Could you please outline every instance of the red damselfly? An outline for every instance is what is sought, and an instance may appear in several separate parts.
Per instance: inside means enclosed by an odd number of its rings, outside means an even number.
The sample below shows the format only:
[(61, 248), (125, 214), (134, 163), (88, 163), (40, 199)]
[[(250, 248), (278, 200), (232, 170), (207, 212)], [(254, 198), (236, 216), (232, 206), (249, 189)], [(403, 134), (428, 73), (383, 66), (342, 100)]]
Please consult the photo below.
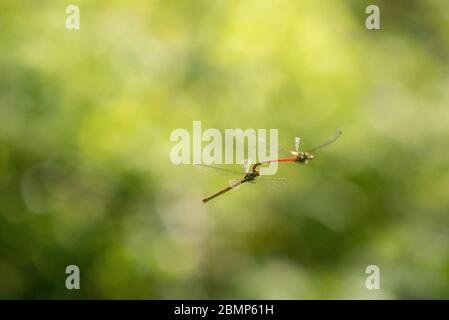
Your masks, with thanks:
[[(294, 157), (280, 157), (276, 159), (266, 160), (261, 163), (280, 162), (294, 162), (302, 164), (307, 164), (309, 160), (313, 160), (315, 156), (311, 154), (311, 153), (323, 148), (333, 143), (339, 138), (342, 133), (342, 129), (337, 129), (333, 136), (323, 143), (311, 149), (306, 152), (300, 151), (300, 144), (301, 140), (299, 137), (295, 137), (295, 150), (287, 151), (280, 149), (279, 150), (285, 154), (290, 154)], [(259, 139), (259, 141), (264, 142)]]

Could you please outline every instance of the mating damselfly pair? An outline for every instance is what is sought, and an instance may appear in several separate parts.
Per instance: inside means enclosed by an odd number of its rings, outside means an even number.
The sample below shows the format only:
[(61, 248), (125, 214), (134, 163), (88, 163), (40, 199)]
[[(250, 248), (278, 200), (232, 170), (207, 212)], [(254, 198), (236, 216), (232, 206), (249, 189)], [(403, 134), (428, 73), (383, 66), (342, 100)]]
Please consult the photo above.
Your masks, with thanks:
[[(286, 178), (279, 178), (261, 175), (259, 167), (270, 162), (292, 162), (300, 164), (307, 164), (309, 160), (314, 160), (312, 153), (329, 145), (339, 138), (343, 130), (338, 129), (332, 137), (323, 143), (313, 148), (306, 152), (300, 151), (300, 143), (301, 141), (299, 137), (295, 137), (295, 151), (285, 151), (284, 149), (280, 149), (281, 152), (289, 156), (263, 161), (252, 164), (249, 160), (245, 160), (243, 164), (244, 170), (244, 175), (242, 178), (230, 181), (229, 186), (202, 200), (203, 204), (219, 196), (239, 187), (243, 184), (248, 183), (255, 183), (261, 181), (280, 183), (288, 182)], [(225, 173), (226, 174), (241, 175), (241, 172), (208, 165), (194, 165), (197, 167), (205, 169), (211, 169), (217, 172)]]

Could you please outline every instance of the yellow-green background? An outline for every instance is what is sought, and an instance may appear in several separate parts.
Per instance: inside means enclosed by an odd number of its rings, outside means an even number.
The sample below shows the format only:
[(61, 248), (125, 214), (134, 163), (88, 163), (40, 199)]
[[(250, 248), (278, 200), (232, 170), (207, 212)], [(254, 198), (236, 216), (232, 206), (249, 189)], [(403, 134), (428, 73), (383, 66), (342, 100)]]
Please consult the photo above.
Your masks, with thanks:
[[(48, 1), (2, 0), (0, 4), (0, 298), (267, 298), (303, 299), (314, 298), (449, 298), (449, 5), (446, 0), (394, 1), (264, 1), (162, 1)], [(321, 142), (339, 127), (345, 131), (338, 142), (318, 154), (309, 166), (288, 164), (279, 169), (279, 176), (290, 178), (289, 186), (279, 190), (247, 185), (203, 206), (199, 199), (227, 185), (227, 177), (210, 175), (187, 165), (175, 166), (169, 161), (170, 133), (175, 128), (191, 128), (193, 120), (201, 120), (204, 128), (279, 128), (280, 144), (290, 147), (294, 136), (301, 135), (305, 148)], [(65, 288), (65, 268), (72, 263), (81, 268), (81, 291), (70, 291)], [(81, 29), (73, 32), (65, 29), (65, 7), (70, 4), (80, 5)], [(365, 268), (372, 263), (381, 269), (381, 291), (365, 289)], [(381, 31), (365, 29), (366, 5), (377, 4), (381, 10)]]

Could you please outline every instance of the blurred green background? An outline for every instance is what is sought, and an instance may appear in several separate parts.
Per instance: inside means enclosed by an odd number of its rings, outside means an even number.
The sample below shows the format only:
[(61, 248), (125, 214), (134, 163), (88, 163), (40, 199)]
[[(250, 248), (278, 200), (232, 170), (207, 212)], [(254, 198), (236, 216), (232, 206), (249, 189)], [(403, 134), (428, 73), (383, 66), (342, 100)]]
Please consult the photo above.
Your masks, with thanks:
[[(449, 4), (446, 0), (394, 1), (254, 1), (136, 1), (30, 1), (2, 0), (0, 6), (0, 298), (151, 298), (356, 299), (449, 298)], [(227, 184), (227, 178), (206, 173), (187, 165), (173, 166), (169, 160), (171, 130), (178, 128), (191, 129), (193, 120), (201, 120), (204, 128), (279, 128), (280, 144), (290, 148), (294, 136), (300, 135), (306, 148), (322, 142), (341, 126), (344, 135), (333, 145), (317, 154), (309, 166), (282, 165), (278, 175), (290, 179), (288, 188), (270, 190), (257, 186), (245, 186), (205, 205), (199, 201)], [(81, 29), (75, 32), (65, 29), (65, 9), (71, 3), (81, 7)], [(81, 269), (81, 291), (65, 289), (65, 268), (72, 263)], [(365, 29), (366, 5), (377, 4), (381, 11), (381, 31)], [(365, 289), (365, 268), (372, 263), (381, 269), (381, 290)]]

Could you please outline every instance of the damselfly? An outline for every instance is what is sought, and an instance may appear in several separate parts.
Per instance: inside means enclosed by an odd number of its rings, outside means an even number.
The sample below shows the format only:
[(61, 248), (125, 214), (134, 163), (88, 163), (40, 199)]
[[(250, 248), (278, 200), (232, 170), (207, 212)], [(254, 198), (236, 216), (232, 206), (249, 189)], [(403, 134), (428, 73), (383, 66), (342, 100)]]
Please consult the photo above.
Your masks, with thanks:
[[(203, 204), (225, 193), (238, 188), (245, 183), (254, 183), (263, 181), (266, 182), (284, 183), (287, 182), (287, 178), (280, 178), (268, 176), (260, 175), (259, 168), (263, 163), (256, 163), (251, 166), (251, 161), (244, 161), (243, 165), (244, 169), (244, 174), (243, 178), (238, 179), (229, 181), (229, 186), (202, 200)], [(209, 165), (197, 164), (195, 166), (202, 169), (210, 169), (219, 173), (229, 174), (234, 175), (240, 175), (243, 173), (235, 170), (226, 169)]]
[[(272, 159), (264, 161), (261, 163), (280, 162), (294, 162), (302, 164), (307, 164), (309, 160), (313, 160), (314, 156), (311, 153), (323, 148), (331, 144), (337, 140), (342, 133), (342, 129), (337, 129), (333, 136), (323, 143), (313, 148), (306, 152), (300, 151), (300, 145), (301, 141), (300, 137), (295, 137), (295, 150), (287, 151), (282, 150), (284, 149), (279, 149), (282, 153), (294, 155), (291, 157), (280, 157), (276, 159)], [(260, 142), (264, 143), (264, 141), (259, 140)]]

